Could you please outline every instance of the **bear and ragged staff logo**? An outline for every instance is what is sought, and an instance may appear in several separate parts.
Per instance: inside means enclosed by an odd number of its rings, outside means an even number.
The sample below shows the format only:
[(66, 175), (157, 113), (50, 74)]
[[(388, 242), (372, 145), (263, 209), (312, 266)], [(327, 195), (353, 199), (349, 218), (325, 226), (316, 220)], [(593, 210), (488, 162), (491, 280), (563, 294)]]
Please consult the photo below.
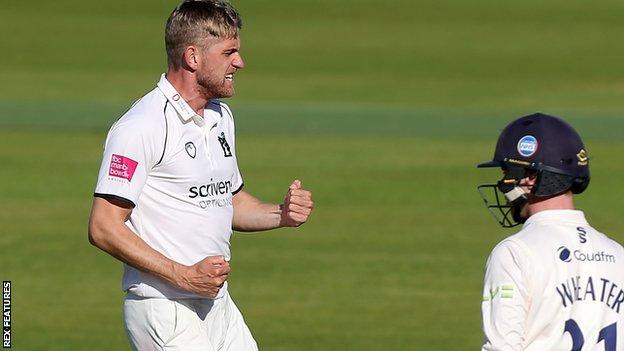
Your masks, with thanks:
[(225, 137), (224, 131), (223, 133), (222, 131), (219, 137), (218, 135), (218, 140), (222, 148), (224, 153), (224, 157), (232, 157), (232, 153), (229, 145)]

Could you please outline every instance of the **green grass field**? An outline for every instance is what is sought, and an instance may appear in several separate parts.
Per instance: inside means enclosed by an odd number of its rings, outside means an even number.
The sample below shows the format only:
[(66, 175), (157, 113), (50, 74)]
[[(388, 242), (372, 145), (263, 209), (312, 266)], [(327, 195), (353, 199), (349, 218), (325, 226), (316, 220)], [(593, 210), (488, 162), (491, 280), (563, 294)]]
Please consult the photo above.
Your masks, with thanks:
[[(622, 2), (616, 1), (390, 1), (352, 0), (332, 1), (234, 0), (244, 17), (242, 52), (248, 67), (237, 75), (237, 96), (229, 101), (237, 118), (239, 162), (248, 191), (268, 201), (280, 201), (290, 181), (297, 176), (314, 194), (317, 209), (304, 227), (257, 234), (235, 234), (230, 290), (263, 350), (478, 350), (481, 341), (480, 308), (483, 267), (490, 249), (510, 232), (498, 227), (482, 205), (475, 185), (498, 179), (497, 171), (477, 170), (475, 164), (490, 158), (499, 132), (510, 119), (539, 110), (566, 117), (583, 134), (592, 158), (592, 185), (577, 201), (594, 225), (623, 243), (624, 221), (618, 200), (624, 193), (620, 180), (624, 170), (624, 119), (621, 115), (624, 87)], [(103, 143), (109, 125), (137, 98), (152, 88), (165, 67), (162, 27), (176, 1), (88, 2), (66, 0), (55, 2), (8, 2), (0, 11), (1, 82), (0, 98), (0, 277), (13, 282), (13, 345), (16, 350), (129, 350), (121, 322), (120, 263), (88, 244), (86, 226)]]

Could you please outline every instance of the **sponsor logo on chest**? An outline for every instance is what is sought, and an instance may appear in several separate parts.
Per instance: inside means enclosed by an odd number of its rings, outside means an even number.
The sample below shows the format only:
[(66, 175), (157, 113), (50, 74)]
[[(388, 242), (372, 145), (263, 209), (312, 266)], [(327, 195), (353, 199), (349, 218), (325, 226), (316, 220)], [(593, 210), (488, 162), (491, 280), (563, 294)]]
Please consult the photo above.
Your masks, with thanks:
[(188, 190), (188, 196), (189, 198), (198, 200), (197, 204), (200, 208), (205, 209), (210, 208), (231, 206), (232, 204), (231, 198), (232, 186), (231, 181), (215, 180), (212, 177), (209, 182), (205, 184), (191, 186)]

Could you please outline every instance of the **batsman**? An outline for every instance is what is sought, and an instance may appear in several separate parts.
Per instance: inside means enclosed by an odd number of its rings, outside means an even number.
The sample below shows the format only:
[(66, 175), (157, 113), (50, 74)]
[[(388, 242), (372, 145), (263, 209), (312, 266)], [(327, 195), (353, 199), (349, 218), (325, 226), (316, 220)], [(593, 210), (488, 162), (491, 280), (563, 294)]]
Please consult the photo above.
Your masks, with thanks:
[(484, 282), (482, 308), (482, 321), (485, 337), (482, 351), (609, 351), (624, 350), (624, 247), (589, 225), (583, 212), (575, 208), (574, 197), (586, 190), (590, 182), (589, 153), (579, 135), (570, 125), (559, 118), (541, 113), (536, 113), (515, 120), (505, 127), (498, 140), (493, 159), (477, 166), (501, 168), (503, 177), (497, 183), (481, 185), (479, 189), (487, 206), (503, 227), (522, 226), (519, 232), (503, 240), (493, 249), (487, 262)]

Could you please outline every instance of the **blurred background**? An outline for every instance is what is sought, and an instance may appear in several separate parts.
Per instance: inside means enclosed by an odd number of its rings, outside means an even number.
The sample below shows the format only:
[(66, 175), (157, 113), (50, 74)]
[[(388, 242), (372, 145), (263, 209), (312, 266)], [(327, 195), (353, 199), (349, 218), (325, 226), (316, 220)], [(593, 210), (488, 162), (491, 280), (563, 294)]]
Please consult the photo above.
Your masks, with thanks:
[[(624, 242), (624, 221), (618, 200), (623, 194), (624, 119), (622, 115), (624, 87), (623, 1), (539, 0), (516, 1), (402, 0), (231, 0), (243, 15), (242, 51), (247, 67), (236, 75), (237, 96), (228, 100), (237, 120), (237, 152), (247, 191), (267, 201), (280, 202), (291, 180), (297, 176), (314, 193), (316, 208), (310, 222), (298, 229), (285, 229), (259, 234), (235, 234), (232, 243), (233, 258), (230, 290), (262, 350), (477, 350), (482, 340), (480, 310), (483, 269), (492, 246), (515, 231), (501, 229), (484, 208), (475, 186), (499, 179), (497, 170), (477, 170), (474, 165), (491, 158), (498, 133), (512, 119), (538, 110), (566, 118), (584, 137), (592, 162), (592, 185), (577, 201), (595, 227)], [(13, 345), (16, 350), (129, 350), (121, 319), (120, 263), (88, 244), (86, 228), (106, 130), (137, 99), (152, 88), (166, 68), (163, 34), (165, 20), (178, 2), (158, 0), (92, 2), (63, 0), (55, 1), (3, 1), (0, 16), (0, 277), (13, 282)]]

